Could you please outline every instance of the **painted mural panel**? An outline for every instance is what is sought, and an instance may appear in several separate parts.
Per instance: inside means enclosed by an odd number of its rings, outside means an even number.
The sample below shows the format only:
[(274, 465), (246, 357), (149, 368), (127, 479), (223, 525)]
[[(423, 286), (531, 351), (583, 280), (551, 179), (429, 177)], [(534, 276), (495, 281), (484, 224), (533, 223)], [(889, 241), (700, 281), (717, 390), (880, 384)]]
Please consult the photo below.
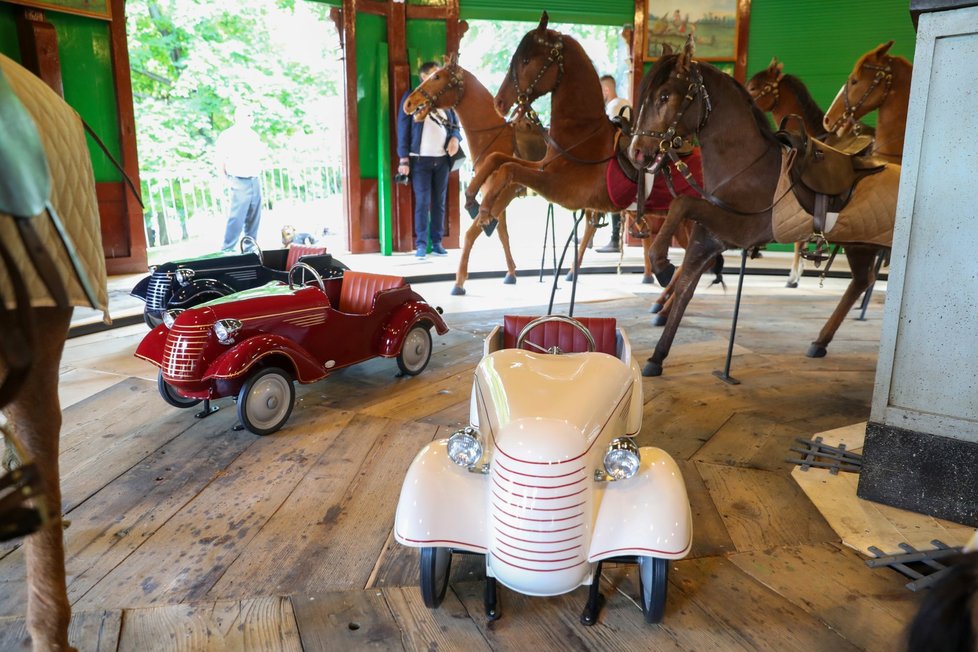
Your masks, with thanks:
[(111, 11), (110, 0), (3, 0), (4, 2), (42, 9), (82, 15), (111, 20)]
[(661, 55), (663, 46), (667, 44), (675, 50), (683, 46), (690, 34), (694, 38), (697, 58), (711, 60), (734, 60), (737, 52), (737, 21), (738, 17), (737, 0), (674, 0), (667, 2), (660, 0), (648, 0), (648, 13), (646, 58), (655, 58)]

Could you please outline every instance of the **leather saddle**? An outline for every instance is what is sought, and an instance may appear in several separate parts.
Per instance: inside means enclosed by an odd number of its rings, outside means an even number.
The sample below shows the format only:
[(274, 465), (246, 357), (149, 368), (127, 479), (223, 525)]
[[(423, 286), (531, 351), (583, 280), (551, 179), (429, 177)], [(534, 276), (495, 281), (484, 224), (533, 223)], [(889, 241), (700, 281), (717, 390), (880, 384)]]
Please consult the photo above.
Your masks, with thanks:
[(790, 117), (785, 119), (776, 135), (780, 141), (796, 152), (790, 168), (792, 189), (800, 205), (814, 217), (813, 233), (824, 238), (827, 214), (840, 212), (849, 202), (857, 184), (864, 178), (882, 171), (887, 166), (882, 162), (869, 156), (861, 155), (873, 141), (866, 136), (859, 136), (833, 146), (808, 136), (804, 131), (790, 130), (785, 126)]

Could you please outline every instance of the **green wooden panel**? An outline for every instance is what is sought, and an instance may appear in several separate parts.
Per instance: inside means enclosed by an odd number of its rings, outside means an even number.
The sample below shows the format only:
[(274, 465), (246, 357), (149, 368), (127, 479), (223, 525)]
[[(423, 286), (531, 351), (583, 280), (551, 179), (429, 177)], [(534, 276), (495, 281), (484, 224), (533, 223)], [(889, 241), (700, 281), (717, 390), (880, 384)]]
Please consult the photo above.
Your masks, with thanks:
[(15, 12), (20, 10), (12, 5), (4, 4), (0, 4), (0, 53), (20, 63), (19, 45), (16, 31)]
[(548, 12), (551, 22), (605, 25), (624, 25), (633, 23), (635, 9), (634, 0), (560, 0), (556, 2), (552, 0), (460, 0), (460, 18), (465, 19), (481, 19), (527, 21), (538, 21), (544, 9)]
[(378, 183), (378, 229), (381, 253), (386, 256), (391, 256), (393, 248), (392, 215), (392, 189), (391, 136), (389, 128), (390, 120), (390, 99), (388, 53), (388, 44), (382, 42), (377, 44), (378, 78), (378, 121), (376, 127), (377, 133)]
[(407, 20), (406, 27), (407, 58), (411, 71), (411, 83), (412, 89), (420, 84), (418, 69), (423, 62), (434, 61), (441, 65), (446, 51), (447, 34), (445, 22), (438, 20), (415, 20)]
[(361, 13), (356, 16), (357, 107), (360, 167), (361, 178), (378, 178), (378, 131), (380, 102), (378, 97), (381, 69), (378, 64), (377, 53), (377, 43), (387, 42), (387, 34), (386, 17)]
[[(116, 159), (120, 160), (120, 145), (116, 98), (112, 68), (109, 25), (103, 21), (86, 17), (51, 12), (45, 14), (57, 32), (65, 99), (96, 132)], [(119, 181), (122, 177), (98, 146), (89, 137), (89, 147), (92, 158), (95, 179), (100, 182)]]

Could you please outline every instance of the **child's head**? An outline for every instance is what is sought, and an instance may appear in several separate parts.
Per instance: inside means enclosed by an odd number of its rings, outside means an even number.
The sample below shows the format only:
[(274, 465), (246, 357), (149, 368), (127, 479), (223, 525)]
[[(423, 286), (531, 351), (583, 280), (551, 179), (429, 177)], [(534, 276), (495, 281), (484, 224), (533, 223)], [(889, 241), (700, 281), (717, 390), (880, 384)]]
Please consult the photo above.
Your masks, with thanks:
[(293, 241), (295, 237), (296, 231), (295, 227), (291, 225), (284, 225), (281, 230), (281, 237), (283, 246), (289, 246)]

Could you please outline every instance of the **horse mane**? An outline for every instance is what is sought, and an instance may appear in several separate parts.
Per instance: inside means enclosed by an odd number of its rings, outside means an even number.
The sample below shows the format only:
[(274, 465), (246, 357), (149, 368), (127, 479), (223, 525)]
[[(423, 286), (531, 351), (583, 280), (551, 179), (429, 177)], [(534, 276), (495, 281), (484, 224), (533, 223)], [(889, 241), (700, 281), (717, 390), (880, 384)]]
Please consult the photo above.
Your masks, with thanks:
[(800, 79), (793, 75), (785, 74), (781, 80), (781, 84), (792, 91), (800, 104), (805, 122), (811, 124), (820, 125), (819, 132), (824, 131), (821, 127), (825, 113), (818, 105), (813, 98), (807, 87)]

